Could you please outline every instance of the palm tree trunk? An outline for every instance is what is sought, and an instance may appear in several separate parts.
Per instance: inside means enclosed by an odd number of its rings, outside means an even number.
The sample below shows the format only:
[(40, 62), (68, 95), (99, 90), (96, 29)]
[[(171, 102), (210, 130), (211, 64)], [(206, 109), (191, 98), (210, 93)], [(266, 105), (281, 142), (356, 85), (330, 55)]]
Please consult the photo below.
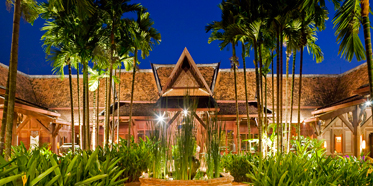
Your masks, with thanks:
[(280, 116), (280, 95), (280, 51), (279, 47), (280, 43), (280, 32), (278, 31), (277, 45), (276, 48), (277, 58), (277, 62), (276, 67), (277, 65), (276, 74), (277, 75), (276, 78), (277, 89), (276, 96), (276, 118), (277, 136), (277, 152), (280, 152), (280, 123), (279, 125), (280, 120), (279, 116)]
[(131, 127), (132, 123), (133, 103), (133, 96), (134, 92), (135, 76), (136, 71), (137, 57), (137, 53), (138, 51), (136, 47), (135, 49), (133, 65), (133, 73), (131, 89), (131, 93), (130, 108), (129, 125), (128, 130), (128, 134), (127, 147), (130, 147), (131, 139)]
[(106, 86), (107, 91), (106, 104), (105, 118), (106, 118), (105, 124), (106, 128), (105, 133), (105, 145), (108, 145), (109, 141), (109, 128), (110, 112), (111, 94), (112, 78), (113, 74), (112, 73), (113, 69), (112, 71), (113, 66), (111, 62), (110, 64), (109, 71), (109, 78), (107, 83)]
[(303, 12), (302, 18), (301, 35), (301, 42), (300, 59), (300, 66), (299, 83), (299, 87), (298, 104), (298, 121), (297, 125), (298, 141), (301, 146), (300, 129), (300, 107), (301, 101), (302, 83), (302, 76), (303, 60), (303, 56), (304, 46), (306, 42), (306, 39), (304, 31), (304, 14)]
[[(274, 84), (274, 65), (273, 52), (273, 50), (271, 55), (272, 55), (271, 59), (272, 58), (271, 70), (272, 80), (271, 78), (272, 82), (272, 123), (276, 122), (275, 121), (275, 105), (274, 96), (275, 98), (274, 93), (274, 87), (275, 89)], [(275, 132), (275, 131), (271, 132), (273, 133), (272, 136)], [(266, 132), (269, 132), (269, 128), (268, 131)]]
[[(363, 26), (365, 43), (367, 60), (368, 74), (369, 78), (370, 96), (371, 100), (373, 97), (373, 65), (372, 54), (371, 35), (370, 30), (369, 11), (369, 0), (361, 0), (361, 8), (362, 22)], [(371, 107), (372, 111), (373, 114), (373, 107)], [(372, 116), (372, 120), (373, 122), (373, 118)]]
[[(289, 69), (289, 62), (291, 54), (291, 51), (287, 51), (286, 49), (286, 69), (285, 86), (285, 119), (285, 132), (286, 130), (285, 138), (285, 142), (286, 152), (288, 152), (288, 146), (289, 132), (288, 127), (290, 124), (288, 122), (288, 105), (289, 107), (288, 98), (288, 87)], [(290, 41), (290, 38), (289, 39)]]
[[(115, 104), (115, 82), (112, 82), (112, 96), (113, 94), (112, 101), (112, 110), (111, 115), (112, 117), (111, 130), (112, 128), (111, 133), (111, 146), (113, 147), (115, 136), (114, 137), (115, 133), (115, 106), (114, 108)], [(116, 75), (115, 69), (114, 71), (114, 75)]]
[(6, 89), (5, 97), (3, 111), (3, 115), (1, 128), (0, 133), (0, 156), (3, 157), (3, 155), (5, 144), (5, 134), (6, 128), (7, 108), (8, 104), (9, 90), (9, 78), (10, 74), (8, 71), (8, 75)]
[(120, 119), (120, 90), (121, 80), (120, 82), (121, 78), (121, 67), (119, 67), (119, 79), (118, 90), (117, 101), (118, 99), (117, 106), (117, 142), (119, 145), (119, 135)]
[(93, 113), (92, 122), (92, 131), (93, 137), (91, 137), (92, 139), (92, 149), (95, 150), (97, 142), (95, 136), (97, 127), (96, 129), (96, 112), (97, 112), (99, 111), (95, 109), (96, 101), (96, 95), (97, 91), (93, 91), (93, 111), (92, 115)]
[(21, 0), (16, 0), (14, 8), (14, 13), (13, 30), (12, 37), (11, 52), (9, 68), (8, 73), (10, 73), (9, 78), (9, 90), (8, 101), (6, 123), (6, 128), (5, 151), (5, 159), (8, 160), (11, 156), (12, 131), (13, 129), (14, 108), (15, 100), (16, 87), (16, 83), (18, 60), (18, 52), (19, 34), (20, 22), (21, 12), (21, 8), (20, 6)]
[(280, 126), (281, 124), (280, 133), (281, 136), (280, 141), (280, 151), (282, 154), (283, 150), (283, 115), (283, 43), (283, 33), (281, 28), (280, 35), (280, 61), (281, 59), (280, 66)]
[(77, 64), (77, 87), (78, 103), (78, 114), (79, 130), (79, 144), (80, 148), (83, 148), (83, 136), (82, 131), (81, 118), (80, 101), (80, 87), (79, 78), (80, 80), (79, 73), (79, 64)]
[(109, 116), (108, 111), (109, 113), (108, 105), (108, 101), (107, 101), (109, 89), (108, 91), (108, 83), (109, 85), (108, 78), (105, 78), (105, 110), (104, 114), (105, 112), (104, 129), (104, 137), (103, 144), (104, 148), (108, 143), (109, 137), (109, 125), (108, 120), (109, 122)]
[[(264, 96), (265, 98), (265, 120), (264, 118), (265, 124), (265, 131), (264, 131), (268, 139), (268, 125), (267, 110), (267, 76), (266, 74), (264, 78), (265, 90)], [(265, 147), (264, 151), (265, 149), (265, 156), (267, 156), (267, 152), (268, 146), (267, 148), (267, 143), (266, 143)]]
[(288, 148), (288, 152), (290, 149), (291, 131), (292, 126), (293, 108), (294, 91), (295, 75), (295, 70), (296, 54), (296, 50), (294, 50), (293, 60), (292, 69), (292, 74), (291, 91), (291, 95), (290, 110), (290, 114), (289, 127), (289, 131)]
[[(245, 95), (245, 102), (247, 118), (248, 135), (248, 139), (251, 139), (251, 129), (250, 120), (248, 104), (248, 100), (247, 85), (247, 81), (246, 68), (246, 64), (245, 60), (246, 52), (244, 43), (242, 41), (242, 58), (243, 62), (244, 76)], [(251, 152), (251, 143), (249, 143), (249, 152)]]
[(262, 71), (262, 42), (260, 42), (259, 45), (259, 83), (259, 88), (258, 102), (257, 100), (258, 106), (259, 112), (258, 112), (259, 130), (258, 129), (259, 135), (259, 146), (260, 158), (263, 154), (263, 141), (262, 143), (263, 137), (263, 116), (262, 118), (263, 113), (263, 109), (262, 105), (263, 101), (263, 94)]
[(70, 61), (68, 65), (69, 71), (69, 79), (70, 91), (70, 95), (71, 111), (71, 138), (72, 146), (72, 150), (73, 156), (75, 153), (75, 131), (74, 118), (74, 114), (73, 99), (73, 95), (72, 78), (71, 69), (71, 65)]
[(90, 149), (90, 145), (89, 136), (90, 131), (89, 112), (89, 101), (88, 82), (88, 61), (83, 63), (84, 64), (83, 69), (83, 78), (84, 96), (84, 101), (83, 106), (84, 104), (83, 110), (84, 114), (83, 119), (84, 117), (84, 124), (83, 122), (84, 128), (84, 138), (85, 150), (89, 150)]
[[(258, 123), (259, 135), (260, 135), (261, 131), (261, 121), (260, 117), (261, 113), (260, 104), (260, 81), (258, 65), (258, 59), (257, 54), (258, 52), (256, 40), (254, 40), (254, 63), (255, 67), (256, 83), (256, 87), (257, 101)], [(260, 157), (262, 156), (261, 154), (261, 150), (262, 146), (261, 145), (261, 140), (259, 143), (259, 152), (258, 152)], [(259, 136), (259, 141), (260, 139), (261, 136)]]
[(96, 131), (95, 136), (96, 144), (96, 148), (99, 144), (99, 128), (100, 130), (99, 121), (99, 93), (100, 79), (98, 79), (98, 87), (96, 91), (97, 96), (96, 101), (97, 99), (96, 106), (97, 104), (96, 109)]
[(240, 129), (239, 112), (238, 106), (237, 89), (237, 69), (236, 71), (237, 66), (236, 61), (237, 61), (235, 48), (235, 44), (236, 43), (232, 42), (232, 50), (233, 54), (232, 57), (234, 72), (234, 76), (235, 94), (236, 112), (236, 116), (237, 134), (237, 151), (239, 154), (241, 150), (240, 139)]

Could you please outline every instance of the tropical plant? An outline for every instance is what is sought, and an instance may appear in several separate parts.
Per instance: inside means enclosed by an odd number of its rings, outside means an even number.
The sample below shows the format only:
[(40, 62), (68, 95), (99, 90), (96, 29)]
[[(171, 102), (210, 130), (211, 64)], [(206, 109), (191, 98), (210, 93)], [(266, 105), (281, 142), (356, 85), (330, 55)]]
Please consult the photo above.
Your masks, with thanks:
[(252, 169), (250, 163), (257, 165), (258, 163), (258, 156), (252, 155), (250, 154), (252, 153), (242, 154), (233, 154), (229, 153), (222, 156), (221, 161), (221, 165), (223, 169), (223, 171), (228, 172), (234, 177), (234, 181), (237, 182), (248, 182), (250, 181), (246, 174), (250, 173)]

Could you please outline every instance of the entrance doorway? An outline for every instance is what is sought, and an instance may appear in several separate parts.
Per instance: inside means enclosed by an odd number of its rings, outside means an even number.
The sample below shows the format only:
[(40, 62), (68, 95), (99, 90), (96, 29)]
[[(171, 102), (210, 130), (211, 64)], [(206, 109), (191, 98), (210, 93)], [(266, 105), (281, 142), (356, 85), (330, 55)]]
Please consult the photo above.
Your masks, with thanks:
[(335, 152), (338, 153), (342, 153), (342, 135), (335, 135)]

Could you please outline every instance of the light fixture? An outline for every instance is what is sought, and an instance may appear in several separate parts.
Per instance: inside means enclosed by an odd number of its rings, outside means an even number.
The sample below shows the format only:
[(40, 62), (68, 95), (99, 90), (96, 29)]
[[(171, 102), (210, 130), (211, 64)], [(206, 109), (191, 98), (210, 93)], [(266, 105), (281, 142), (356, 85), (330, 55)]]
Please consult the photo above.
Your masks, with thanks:
[(372, 105), (372, 101), (369, 101), (369, 100), (365, 102), (365, 106), (371, 106)]
[(325, 150), (327, 147), (327, 143), (328, 142), (324, 141), (324, 146)]
[(165, 119), (164, 115), (166, 114), (164, 113), (162, 114), (161, 114), (157, 116), (157, 120), (158, 122), (156, 123), (163, 123)]
[(363, 140), (361, 145), (362, 149), (364, 149), (365, 151), (366, 147), (366, 142), (367, 141)]

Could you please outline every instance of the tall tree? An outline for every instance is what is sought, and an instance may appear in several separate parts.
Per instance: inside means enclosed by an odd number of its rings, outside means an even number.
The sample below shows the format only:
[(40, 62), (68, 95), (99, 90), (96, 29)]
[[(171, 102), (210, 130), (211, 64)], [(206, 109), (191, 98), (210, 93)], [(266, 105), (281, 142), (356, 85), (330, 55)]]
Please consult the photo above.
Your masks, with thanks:
[(235, 96), (236, 118), (237, 133), (236, 135), (238, 151), (239, 153), (241, 148), (240, 141), (240, 125), (238, 105), (237, 94), (237, 70), (239, 63), (238, 58), (236, 55), (236, 51), (235, 47), (237, 44), (238, 39), (235, 34), (231, 34), (229, 31), (230, 26), (235, 25), (238, 19), (238, 13), (237, 4), (232, 3), (228, 0), (224, 0), (218, 5), (222, 12), (221, 17), (221, 21), (214, 21), (206, 26), (205, 30), (208, 32), (212, 30), (211, 36), (209, 38), (208, 43), (211, 43), (213, 41), (218, 40), (222, 41), (220, 45), (221, 50), (230, 44), (232, 45), (232, 57), (230, 58), (231, 66), (234, 72), (234, 78)]
[[(371, 100), (373, 96), (373, 69), (372, 52), (370, 27), (369, 14), (370, 8), (369, 4), (369, 0), (344, 0), (342, 5), (339, 7), (338, 1), (334, 3), (337, 8), (337, 11), (333, 20), (334, 26), (336, 28), (335, 35), (337, 36), (337, 40), (340, 45), (339, 50), (339, 54), (343, 57), (349, 61), (351, 61), (354, 55), (358, 61), (367, 59), (367, 67), (369, 80), (370, 94)], [(365, 51), (358, 35), (360, 27), (360, 23), (363, 27), (365, 46)]]
[(144, 8), (141, 9), (141, 10), (137, 12), (137, 18), (136, 22), (132, 21), (128, 23), (132, 23), (129, 29), (129, 33), (131, 33), (131, 44), (134, 48), (133, 57), (133, 64), (132, 62), (133, 70), (131, 88), (130, 112), (129, 121), (129, 131), (128, 129), (129, 138), (127, 142), (127, 146), (130, 147), (131, 133), (132, 118), (133, 108), (133, 102), (134, 88), (135, 82), (136, 66), (139, 62), (137, 58), (138, 58), (138, 51), (141, 50), (141, 56), (143, 59), (148, 56), (150, 51), (152, 50), (154, 46), (160, 43), (161, 39), (161, 35), (156, 29), (152, 27), (154, 23), (150, 17), (150, 13), (145, 11), (147, 10)]
[[(38, 18), (39, 12), (38, 6), (34, 0), (28, 1), (16, 0), (15, 2), (11, 0), (7, 0), (6, 3), (9, 9), (13, 3), (14, 7), (13, 26), (11, 49), (7, 83), (3, 113), (3, 117), (2, 124), (0, 132), (0, 155), (3, 156), (4, 144), (4, 139), (5, 141), (5, 159), (9, 158), (11, 154), (12, 131), (13, 127), (14, 112), (14, 108), (16, 88), (16, 83), (18, 60), (18, 51), (19, 37), (20, 23), (21, 15), (27, 22), (32, 23)], [(6, 131), (6, 140), (4, 137)]]

